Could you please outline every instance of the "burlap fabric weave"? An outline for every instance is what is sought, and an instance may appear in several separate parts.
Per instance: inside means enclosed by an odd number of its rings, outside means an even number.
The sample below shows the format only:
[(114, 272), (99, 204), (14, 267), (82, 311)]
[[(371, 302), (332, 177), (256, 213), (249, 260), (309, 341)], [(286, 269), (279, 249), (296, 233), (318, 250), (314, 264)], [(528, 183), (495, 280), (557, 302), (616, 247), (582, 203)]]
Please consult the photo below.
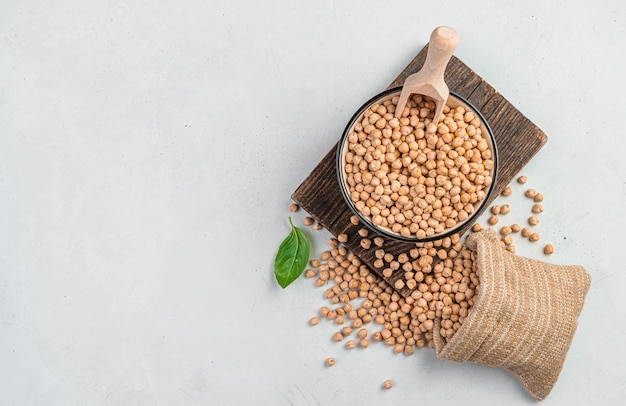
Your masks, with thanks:
[(544, 399), (556, 383), (575, 332), (578, 320), (591, 280), (589, 273), (582, 266), (566, 266), (554, 265), (519, 256), (502, 249), (497, 234), (490, 229), (469, 235), (465, 244), (477, 254), (477, 265), (480, 282), (477, 298), (469, 314), (455, 335), (447, 342), (439, 334), (440, 323), (436, 320), (434, 335), (437, 357), (458, 362), (472, 362), (506, 369), (518, 377), (530, 394), (538, 400)]

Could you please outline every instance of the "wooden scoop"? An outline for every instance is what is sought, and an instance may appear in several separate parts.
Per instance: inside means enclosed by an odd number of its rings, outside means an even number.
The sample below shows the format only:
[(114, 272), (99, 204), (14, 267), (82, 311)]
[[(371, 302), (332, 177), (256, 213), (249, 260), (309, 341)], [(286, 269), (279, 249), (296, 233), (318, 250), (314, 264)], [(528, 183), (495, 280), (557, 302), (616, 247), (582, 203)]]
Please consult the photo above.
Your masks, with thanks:
[(426, 59), (424, 64), (420, 71), (411, 75), (405, 80), (395, 112), (396, 118), (400, 118), (405, 107), (408, 99), (411, 94), (421, 94), (429, 97), (435, 102), (436, 106), (434, 118), (434, 123), (438, 122), (449, 95), (449, 91), (448, 87), (444, 81), (444, 75), (445, 69), (452, 55), (458, 44), (459, 38), (458, 33), (451, 27), (442, 26), (435, 29), (431, 34)]

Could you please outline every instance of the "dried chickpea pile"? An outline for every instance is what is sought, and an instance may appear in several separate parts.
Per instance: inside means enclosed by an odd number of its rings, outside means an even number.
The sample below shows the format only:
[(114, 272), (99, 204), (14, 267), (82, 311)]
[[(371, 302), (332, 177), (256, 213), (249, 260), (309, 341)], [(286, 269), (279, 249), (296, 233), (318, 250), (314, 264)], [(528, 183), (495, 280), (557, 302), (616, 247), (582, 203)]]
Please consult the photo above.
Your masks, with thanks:
[[(363, 248), (375, 250), (375, 267), (383, 269), (381, 273), (388, 279), (394, 272), (403, 272), (403, 278), (397, 279), (395, 289), (400, 290), (406, 286), (414, 290), (409, 297), (403, 298), (386, 282), (377, 275), (344, 245), (349, 239), (345, 233), (328, 240), (329, 249), (323, 252), (319, 259), (312, 259), (305, 275), (309, 278), (315, 278), (315, 286), (325, 288), (324, 296), (330, 303), (319, 309), (319, 315), (311, 318), (308, 323), (313, 326), (318, 325), (322, 319), (331, 322), (337, 327), (332, 337), (333, 341), (344, 342), (345, 349), (367, 348), (372, 341), (384, 343), (392, 347), (394, 352), (412, 355), (417, 347), (434, 347), (433, 337), (434, 319), (441, 318), (440, 335), (447, 341), (451, 339), (469, 314), (478, 294), (480, 284), (475, 253), (464, 247), (458, 234), (433, 242), (418, 244), (408, 252), (396, 256), (384, 250), (384, 239), (376, 237), (370, 241), (368, 228), (361, 228), (358, 232), (360, 244)], [(516, 223), (500, 226), (501, 245), (509, 251), (515, 253), (512, 236), (517, 234), (531, 242), (539, 241), (539, 235), (534, 229), (539, 223), (539, 216), (543, 211), (543, 195), (532, 189), (525, 189), (523, 193), (532, 203), (527, 226), (523, 227)], [(486, 223), (495, 227), (503, 216), (512, 212), (509, 204), (495, 205), (490, 208), (491, 214)], [(304, 220), (304, 224), (318, 230), (323, 227), (308, 215)], [(544, 254), (549, 255), (555, 251), (551, 243), (544, 246)], [(514, 190), (509, 186), (502, 191), (502, 197), (510, 196)], [(324, 363), (329, 367), (335, 366), (335, 358), (327, 358)], [(526, 184), (527, 178), (521, 175), (516, 181), (521, 185)], [(386, 390), (394, 386), (388, 379), (383, 385)], [(355, 225), (361, 224), (355, 215), (349, 220)], [(478, 231), (483, 228), (477, 222), (471, 231)], [(289, 208), (292, 213), (300, 209), (294, 204)]]
[(403, 236), (423, 238), (446, 230), (465, 220), (474, 212), (476, 203), (485, 199), (488, 189), (492, 182), (494, 163), (491, 149), (483, 134), (479, 118), (472, 112), (460, 107), (452, 109), (446, 106), (441, 120), (433, 120), (435, 104), (420, 95), (412, 95), (399, 120), (394, 115), (398, 97), (373, 105), (365, 111), (362, 121), (357, 123), (349, 135), (345, 163), (346, 181), (349, 194), (357, 209), (376, 226), (386, 227)]
[[(316, 287), (325, 288), (325, 297), (330, 303), (319, 310), (319, 315), (310, 319), (310, 325), (318, 325), (321, 318), (331, 321), (338, 327), (332, 338), (336, 341), (345, 341), (345, 348), (350, 349), (358, 347), (367, 348), (371, 340), (383, 342), (393, 347), (395, 353), (413, 354), (415, 349), (426, 346), (433, 347), (433, 328), (435, 318), (441, 318), (441, 336), (449, 340), (461, 326), (475, 300), (479, 281), (474, 262), (474, 253), (461, 245), (458, 235), (439, 242), (425, 243), (423, 247), (413, 249), (408, 255), (402, 254), (398, 260), (407, 264), (411, 259), (437, 255), (438, 248), (448, 244), (448, 257), (434, 265), (428, 273), (417, 276), (421, 281), (409, 297), (403, 298), (337, 239), (332, 238), (328, 241), (330, 249), (321, 253), (321, 258), (310, 260), (311, 268), (304, 274), (310, 278), (316, 278)], [(328, 359), (326, 365), (334, 365), (334, 360)]]

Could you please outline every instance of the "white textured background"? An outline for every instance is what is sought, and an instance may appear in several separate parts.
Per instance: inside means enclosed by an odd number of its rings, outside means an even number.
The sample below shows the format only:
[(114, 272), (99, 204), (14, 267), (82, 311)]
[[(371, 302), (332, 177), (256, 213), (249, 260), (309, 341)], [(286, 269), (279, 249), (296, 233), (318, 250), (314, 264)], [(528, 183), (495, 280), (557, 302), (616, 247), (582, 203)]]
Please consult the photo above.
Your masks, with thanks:
[[(561, 378), (544, 405), (617, 405), (625, 397), (626, 333), (624, 247), (626, 180), (624, 119), (626, 86), (626, 3), (620, 1), (433, 2), (417, 1), (155, 1), (4, 0), (0, 9), (0, 404), (7, 405), (204, 405), (535, 404), (516, 380), (503, 370), (440, 361), (428, 348), (411, 357), (397, 356), (384, 344), (350, 352), (330, 340), (335, 328), (326, 322), (312, 329), (306, 322), (325, 303), (312, 281), (302, 278), (283, 292), (274, 281), (272, 266), (276, 249), (288, 231), (290, 194), (336, 142), (347, 120), (364, 101), (385, 87), (425, 44), (433, 27), (453, 25), (462, 38), (456, 54), (549, 135), (548, 144), (523, 171), (546, 198), (539, 232), (557, 248), (549, 262), (583, 264), (594, 278)], [(518, 244), (518, 253), (541, 259), (540, 245)], [(525, 199), (508, 199), (521, 223), (526, 217)], [(316, 254), (322, 250), (328, 234), (309, 231)], [(396, 383), (390, 392), (379, 388), (388, 377)], [(327, 356), (338, 359), (335, 368), (322, 367)]]

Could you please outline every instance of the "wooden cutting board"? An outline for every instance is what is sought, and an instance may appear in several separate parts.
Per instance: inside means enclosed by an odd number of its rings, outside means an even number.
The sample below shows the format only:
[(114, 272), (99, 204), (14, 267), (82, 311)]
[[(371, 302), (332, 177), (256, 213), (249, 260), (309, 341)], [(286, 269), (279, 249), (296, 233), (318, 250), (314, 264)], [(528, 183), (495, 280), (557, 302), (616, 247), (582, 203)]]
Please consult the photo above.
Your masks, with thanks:
[[(483, 79), (457, 58), (453, 56), (446, 69), (445, 79), (449, 89), (464, 97), (482, 113), (493, 131), (498, 150), (499, 164), (496, 184), (491, 200), (495, 199), (500, 193), (543, 146), (548, 139), (544, 133)], [(382, 275), (383, 268), (374, 267), (376, 245), (372, 244), (370, 249), (363, 249), (358, 231), (365, 225), (354, 225), (350, 222), (351, 212), (341, 194), (336, 172), (336, 154), (337, 146), (335, 144), (292, 195), (292, 199), (335, 236), (344, 233), (348, 235), (347, 247), (375, 272), (392, 286), (400, 278), (404, 279), (404, 273), (400, 268), (389, 277)], [(427, 53), (426, 45), (392, 83), (387, 88), (401, 86), (406, 77), (419, 70), (423, 64)], [(383, 249), (396, 257), (402, 253), (408, 253), (416, 244), (394, 240), (380, 236), (384, 239)], [(408, 296), (413, 291), (406, 286), (398, 290), (401, 295)], [(370, 231), (367, 238), (371, 240), (378, 235)], [(468, 224), (463, 232), (472, 225)], [(338, 141), (342, 134), (337, 134)], [(347, 124), (350, 117), (346, 117)]]

